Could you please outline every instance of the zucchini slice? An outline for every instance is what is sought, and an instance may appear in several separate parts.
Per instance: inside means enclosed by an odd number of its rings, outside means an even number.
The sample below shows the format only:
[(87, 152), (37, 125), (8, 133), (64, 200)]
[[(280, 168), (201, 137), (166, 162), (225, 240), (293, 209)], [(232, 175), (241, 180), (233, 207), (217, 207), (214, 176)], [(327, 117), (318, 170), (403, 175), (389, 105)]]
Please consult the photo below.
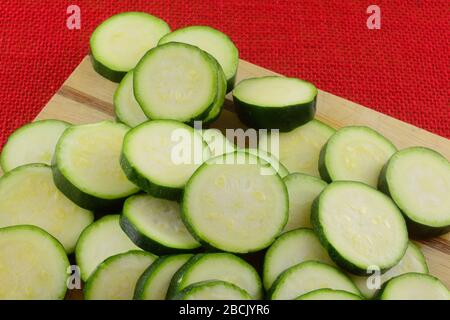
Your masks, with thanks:
[(190, 285), (199, 282), (207, 280), (219, 280), (231, 283), (243, 289), (254, 299), (262, 299), (263, 293), (260, 277), (255, 269), (244, 260), (230, 253), (208, 253), (206, 254), (198, 254), (193, 257), (178, 270), (173, 277), (170, 284), (167, 295), (167, 299), (172, 299), (178, 293)]
[(363, 182), (373, 187), (377, 187), (378, 178), (383, 167), (389, 159), (397, 150), (395, 146), (390, 141), (374, 130), (368, 127), (358, 126), (350, 126), (339, 129), (328, 141), (322, 149), (319, 160), (319, 169), (322, 179), (328, 182), (339, 180), (347, 180)]
[(382, 172), (379, 182), (379, 189), (391, 196), (394, 201), (402, 211), (406, 220), (410, 234), (417, 238), (425, 238), (440, 235), (450, 231), (450, 162), (438, 153), (430, 149), (422, 147), (412, 147), (397, 152), (388, 162)]
[(309, 292), (319, 289), (327, 288), (335, 290), (343, 290), (357, 295), (361, 294), (351, 280), (343, 273), (336, 268), (320, 262), (314, 261), (307, 261), (291, 267), (283, 272), (274, 283), (269, 292), (269, 298), (272, 300), (291, 300)]
[(382, 290), (380, 297), (381, 300), (450, 300), (450, 293), (443, 283), (438, 279), (430, 275), (418, 273), (407, 273), (391, 279), (386, 284)]
[(114, 95), (113, 102), (114, 102), (115, 114), (118, 120), (131, 128), (135, 127), (140, 124), (144, 122), (149, 120), (142, 110), (140, 106), (136, 100), (134, 96), (133, 85), (133, 71), (129, 71), (122, 80), (119, 85)]
[(146, 269), (137, 282), (134, 295), (134, 300), (163, 300), (165, 299), (170, 282), (173, 276), (193, 255), (191, 254), (180, 254), (178, 255), (173, 255), (160, 257)]
[(52, 171), (49, 166), (42, 164), (31, 164), (19, 167), (7, 173), (0, 178), (0, 228), (9, 226), (26, 224), (27, 225), (35, 225), (45, 230), (58, 240), (64, 247), (67, 253), (73, 252), (78, 239), (82, 231), (93, 222), (94, 217), (92, 212), (79, 207), (63, 195), (55, 186), (52, 176)]
[(236, 149), (235, 145), (226, 138), (219, 129), (210, 128), (210, 129), (198, 130), (202, 137), (205, 142), (207, 143), (213, 157), (219, 156), (228, 153), (233, 153)]
[[(397, 265), (388, 270), (387, 272), (381, 275), (380, 284), (381, 285), (385, 283), (392, 278), (403, 274), (412, 272), (428, 274), (428, 267), (425, 258), (423, 254), (418, 247), (411, 242), (409, 242), (408, 247), (405, 254)], [(349, 275), (356, 285), (366, 298), (371, 299), (377, 294), (378, 290), (373, 288), (369, 288), (367, 282), (369, 277), (364, 277), (352, 275)]]
[(312, 227), (310, 220), (311, 212), (311, 207), (314, 200), (323, 190), (327, 185), (327, 183), (315, 177), (299, 173), (293, 173), (283, 178), (287, 188), (289, 197), (289, 219), (283, 231), (287, 231), (303, 227), (308, 228)]
[(231, 283), (223, 281), (209, 280), (211, 281), (204, 281), (192, 284), (187, 287), (178, 293), (172, 300), (251, 300), (251, 298), (247, 292)]
[(363, 299), (359, 296), (352, 293), (340, 290), (324, 289), (319, 289), (305, 294), (297, 298), (296, 300), (361, 300)]
[(57, 142), (62, 134), (70, 125), (69, 123), (57, 120), (42, 120), (27, 124), (13, 132), (9, 137), (7, 142), (3, 147), (0, 157), (0, 164), (3, 171), (6, 172), (10, 171), (17, 167), (28, 164), (35, 163), (42, 163), (50, 166)]
[(373, 266), (378, 266), (381, 272), (383, 273), (398, 263), (406, 251), (408, 243), (408, 235), (405, 222), (400, 211), (389, 197), (362, 182), (338, 181), (327, 186), (313, 203), (311, 219), (314, 229), (332, 259), (340, 266), (350, 272), (359, 275), (366, 275), (368, 270)]
[(154, 120), (145, 123), (129, 131), (124, 140), (121, 159), (121, 166), (127, 177), (144, 191), (156, 197), (176, 200), (180, 197), (185, 184), (193, 173), (204, 161), (210, 157), (210, 151), (200, 134), (188, 125), (173, 120)]
[(197, 120), (202, 120), (208, 115), (213, 106), (217, 96), (219, 78), (217, 64), (207, 53), (194, 46), (180, 43), (168, 43), (150, 50), (140, 61), (134, 71), (134, 96), (148, 118), (157, 120), (162, 119), (175, 120), (188, 123)]
[(275, 76), (268, 76), (259, 78), (252, 78), (241, 81), (233, 90), (233, 99), (236, 106), (237, 113), (242, 122), (250, 127), (270, 129), (278, 129), (281, 131), (289, 131), (308, 122), (313, 119), (316, 111), (316, 104), (317, 88), (312, 84), (306, 81), (295, 78), (291, 78)]
[(159, 40), (166, 34), (170, 32), (170, 29), (166, 22), (154, 16), (141, 12), (125, 12), (113, 16), (101, 23), (94, 31), (90, 40), (90, 45), (92, 56), (93, 67), (98, 73), (112, 81), (116, 82), (120, 82), (127, 72), (133, 69), (145, 53), (150, 49), (157, 46)]
[(86, 281), (99, 264), (106, 259), (111, 256), (126, 252), (132, 250), (140, 250), (127, 236), (120, 227), (119, 223), (120, 215), (106, 215), (92, 224), (83, 231), (76, 245), (75, 255), (77, 264), (80, 268), (82, 281)]
[(108, 208), (121, 207), (125, 198), (135, 193), (139, 190), (136, 185), (128, 181), (119, 164), (120, 155), (123, 139), (130, 128), (122, 124), (106, 121), (97, 123), (74, 126), (67, 129), (61, 137), (57, 145), (54, 159), (53, 176), (55, 183), (59, 190), (75, 203), (81, 207), (92, 210)]
[(130, 251), (125, 253), (120, 254), (110, 257), (100, 264), (93, 274), (89, 278), (84, 289), (84, 298), (87, 300), (132, 300), (136, 284), (141, 274), (158, 258), (150, 253), (142, 251)]
[(263, 267), (263, 282), (266, 290), (270, 289), (275, 280), (282, 272), (295, 265), (310, 260), (326, 263), (330, 265), (334, 264), (328, 255), (327, 251), (322, 246), (318, 238), (311, 229), (302, 228), (287, 232), (280, 236), (267, 251), (265, 255)]
[(136, 245), (147, 251), (153, 252), (157, 254), (165, 254), (178, 251), (189, 251), (200, 247), (200, 243), (195, 240), (189, 232), (181, 220), (180, 205), (176, 202), (168, 200), (155, 198), (149, 195), (142, 194), (130, 197), (125, 202), (122, 216), (121, 214), (120, 224), (123, 230)]
[(281, 231), (286, 223), (288, 215), (288, 201), (286, 187), (280, 177), (268, 163), (251, 154), (240, 151), (211, 159), (201, 166), (189, 180), (184, 191), (182, 206), (182, 218), (188, 228), (200, 241), (220, 250), (238, 253), (247, 253), (261, 250), (269, 246)]
[(46, 232), (38, 227), (27, 225), (21, 225), (3, 228), (0, 228), (0, 259), (1, 263), (0, 274), (0, 300), (49, 300), (64, 299), (67, 288), (66, 282), (68, 277), (67, 271), (70, 264), (63, 247), (56, 239)]
[(232, 90), (234, 86), (238, 65), (239, 57), (238, 50), (234, 44), (227, 35), (215, 29), (208, 26), (190, 26), (176, 30), (166, 35), (159, 41), (159, 45), (171, 42), (180, 42), (196, 46), (213, 56), (218, 62), (222, 68), (227, 81), (226, 90), (228, 92)]
[(320, 174), (318, 169), (319, 157), (321, 149), (332, 135), (337, 131), (318, 120), (313, 119), (307, 123), (289, 132), (280, 132), (277, 137), (269, 134), (261, 134), (258, 145), (260, 149), (270, 152), (272, 147), (272, 139), (278, 139), (278, 144), (277, 148), (280, 162), (282, 162), (290, 172), (296, 172), (311, 175), (320, 178)]

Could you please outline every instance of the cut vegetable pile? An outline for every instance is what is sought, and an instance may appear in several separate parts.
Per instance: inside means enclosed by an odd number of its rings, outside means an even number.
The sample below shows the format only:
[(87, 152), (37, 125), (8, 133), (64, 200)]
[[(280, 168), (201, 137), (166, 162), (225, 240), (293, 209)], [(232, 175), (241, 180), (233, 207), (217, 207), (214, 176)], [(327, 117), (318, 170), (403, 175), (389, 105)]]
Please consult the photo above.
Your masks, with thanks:
[[(421, 146), (399, 150), (384, 136), (369, 127), (351, 126), (335, 130), (315, 118), (318, 90), (312, 83), (300, 79), (275, 76), (248, 79), (235, 83), (238, 70), (238, 50), (229, 37), (208, 26), (191, 26), (172, 31), (163, 20), (142, 12), (127, 12), (113, 16), (96, 28), (90, 40), (93, 68), (104, 77), (119, 84), (113, 98), (116, 121), (74, 125), (58, 120), (44, 120), (25, 125), (10, 136), (0, 155), (0, 164), (4, 174), (0, 179), (0, 299), (64, 299), (70, 272), (68, 255), (73, 253), (83, 284), (84, 298), (90, 300), (161, 300), (228, 300), (271, 299), (275, 300), (450, 299), (449, 291), (439, 279), (430, 275), (424, 255), (409, 238), (424, 238), (442, 235), (450, 230), (450, 162), (439, 153)], [(256, 144), (238, 147), (217, 129), (207, 127), (221, 118), (226, 92), (232, 92), (236, 113), (245, 125), (261, 131)], [(263, 262), (254, 264), (255, 253)]]

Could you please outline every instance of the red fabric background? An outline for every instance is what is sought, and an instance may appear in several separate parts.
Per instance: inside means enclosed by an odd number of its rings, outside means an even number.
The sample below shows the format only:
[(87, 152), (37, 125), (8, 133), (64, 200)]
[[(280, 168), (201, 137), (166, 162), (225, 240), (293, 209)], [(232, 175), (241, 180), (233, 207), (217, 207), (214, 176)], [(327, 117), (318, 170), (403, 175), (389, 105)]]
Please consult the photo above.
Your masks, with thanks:
[[(88, 51), (88, 39), (96, 25), (114, 13), (133, 10), (147, 11), (164, 19), (174, 28), (195, 24), (207, 24), (226, 32), (237, 44), (242, 58), (286, 75), (300, 77), (314, 82), (319, 88), (354, 101), (449, 138), (450, 134), (450, 6), (448, 0), (411, 1), (399, 0), (345, 1), (341, 0), (305, 1), (248, 0), (218, 1), (185, 0), (181, 1), (139, 1), (73, 0), (69, 1), (1, 0), (0, 5), (0, 102), (0, 144), (14, 128), (32, 119), (60, 86)], [(67, 30), (66, 25), (66, 7), (75, 3), (81, 7), (81, 30)], [(367, 30), (367, 6), (374, 3), (381, 7), (381, 30)]]

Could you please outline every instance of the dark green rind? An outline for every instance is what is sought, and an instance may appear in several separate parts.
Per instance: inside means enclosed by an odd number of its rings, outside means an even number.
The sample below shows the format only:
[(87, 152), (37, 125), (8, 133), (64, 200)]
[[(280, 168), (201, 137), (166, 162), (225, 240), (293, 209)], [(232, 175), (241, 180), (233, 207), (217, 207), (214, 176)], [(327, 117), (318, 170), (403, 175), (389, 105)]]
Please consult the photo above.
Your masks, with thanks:
[(236, 111), (240, 120), (249, 127), (253, 127), (259, 129), (278, 129), (282, 132), (290, 131), (308, 122), (313, 119), (316, 111), (316, 103), (317, 97), (315, 97), (313, 101), (307, 103), (283, 107), (270, 107), (258, 106), (246, 103), (240, 100), (235, 96), (233, 94), (233, 100), (236, 107)]
[(343, 277), (347, 278), (349, 282), (353, 284), (355, 291), (358, 292), (361, 297), (362, 297), (362, 295), (359, 290), (350, 278), (341, 271), (338, 269), (334, 267), (324, 263), (310, 260), (311, 261), (305, 261), (295, 265), (287, 269), (280, 274), (274, 282), (269, 290), (268, 289), (267, 295), (267, 299), (272, 300), (273, 300), (273, 295), (279, 284), (284, 281), (284, 278), (289, 274), (297, 269), (302, 267), (305, 264), (313, 264), (323, 265), (329, 267), (333, 269), (338, 273), (342, 274)]
[[(166, 299), (169, 300), (174, 299), (178, 292), (181, 292), (180, 287), (183, 281), (183, 278), (187, 272), (189, 272), (190, 268), (202, 259), (207, 257), (212, 254), (217, 254), (229, 256), (230, 258), (235, 260), (254, 271), (254, 272), (259, 280), (259, 276), (255, 269), (243, 259), (237, 256), (230, 253), (220, 252), (218, 253), (203, 253), (195, 255), (184, 264), (174, 275), (172, 279), (167, 292)], [(256, 299), (261, 299), (263, 294), (263, 290), (261, 281), (259, 281), (260, 297), (256, 297)]]
[[(339, 266), (347, 271), (356, 275), (363, 276), (367, 276), (367, 270), (358, 266), (342, 256), (333, 246), (328, 240), (319, 219), (320, 203), (320, 199), (323, 192), (313, 201), (311, 209), (311, 222), (314, 231), (318, 237), (320, 242), (327, 251), (332, 260)], [(397, 265), (403, 256), (403, 254), (392, 266), (380, 269), (380, 273), (384, 273), (394, 266)], [(370, 188), (370, 186), (360, 182), (353, 182), (356, 183), (360, 183), (365, 186)], [(404, 251), (406, 251), (408, 242), (406, 244)]]
[(236, 81), (236, 77), (237, 73), (235, 73), (232, 77), (227, 80), (227, 88), (226, 92), (227, 94), (231, 92), (234, 89)]
[(307, 298), (311, 296), (313, 296), (318, 293), (325, 292), (329, 292), (338, 293), (346, 296), (352, 299), (347, 299), (349, 300), (364, 300), (362, 297), (357, 295), (350, 292), (345, 291), (341, 290), (336, 290), (326, 288), (322, 289), (317, 289), (302, 295), (296, 298), (295, 300), (308, 300)]
[(92, 65), (95, 71), (102, 76), (107, 79), (116, 83), (119, 83), (123, 78), (126, 74), (128, 72), (120, 71), (116, 71), (107, 67), (97, 60), (95, 58), (91, 52), (91, 59)]
[(222, 68), (215, 58), (210, 55), (210, 57), (214, 62), (217, 68), (218, 72), (218, 78), (217, 95), (215, 99), (212, 107), (208, 114), (203, 121), (203, 126), (209, 126), (213, 122), (218, 119), (221, 114), (223, 105), (225, 100), (226, 90), (226, 79)]
[[(53, 178), (56, 187), (68, 198), (73, 202), (82, 208), (95, 211), (98, 210), (102, 211), (121, 210), (123, 204), (125, 200), (128, 196), (122, 198), (116, 199), (105, 199), (94, 196), (84, 192), (71, 183), (63, 174), (59, 169), (57, 165), (53, 162), (52, 168)], [(55, 156), (53, 160), (55, 162)]]
[[(211, 65), (215, 68), (217, 68), (214, 62), (209, 54), (202, 50), (197, 47), (188, 44), (176, 42), (169, 42), (158, 46), (151, 49), (145, 54), (136, 66), (134, 70), (133, 85), (133, 89), (136, 100), (141, 107), (143, 112), (149, 119), (158, 120), (170, 120), (168, 119), (161, 119), (152, 115), (148, 112), (146, 103), (141, 99), (139, 93), (136, 91), (139, 91), (138, 79), (138, 75), (141, 71), (141, 65), (145, 64), (146, 59), (153, 54), (154, 50), (160, 50), (167, 46), (182, 46), (192, 48), (194, 48), (200, 52), (210, 61)], [(176, 120), (187, 124), (190, 124), (197, 120), (202, 120), (206, 118), (214, 105), (215, 98), (209, 106), (199, 113), (195, 115), (192, 115), (190, 119), (186, 119), (182, 121)], [(217, 90), (218, 83), (216, 83), (216, 92)]]
[(120, 159), (120, 164), (125, 174), (130, 181), (135, 184), (141, 189), (154, 197), (166, 199), (175, 201), (180, 199), (182, 194), (183, 188), (176, 188), (168, 187), (156, 184), (146, 178), (140, 173), (138, 168), (134, 167), (128, 160), (125, 154), (122, 151)]
[(139, 255), (152, 256), (156, 258), (157, 260), (157, 256), (151, 253), (138, 250), (131, 250), (126, 252), (115, 255), (109, 257), (100, 264), (91, 275), (87, 280), (85, 285), (83, 289), (83, 296), (85, 300), (89, 300), (89, 294), (93, 282), (100, 272), (104, 269), (113, 261), (120, 258), (125, 255), (134, 254)]
[(231, 283), (225, 281), (211, 280), (206, 280), (208, 281), (204, 281), (192, 284), (188, 286), (175, 295), (171, 300), (187, 300), (186, 298), (192, 293), (204, 287), (209, 287), (217, 285), (222, 285), (239, 292), (242, 296), (243, 299), (247, 300), (251, 300), (250, 296), (246, 291), (239, 287)]
[(332, 181), (331, 177), (327, 169), (325, 161), (326, 151), (326, 147), (327, 149), (328, 141), (322, 148), (320, 152), (319, 157), (318, 170), (320, 175), (322, 179), (323, 180), (329, 183), (333, 182)]
[(163, 256), (160, 257), (146, 269), (137, 282), (134, 295), (134, 300), (143, 300), (143, 295), (146, 289), (147, 283), (150, 277), (154, 276), (154, 273), (158, 272), (161, 267), (163, 267), (173, 259), (177, 259), (181, 257), (192, 257), (192, 254), (185, 254), (181, 255)]
[(131, 222), (125, 214), (120, 215), (120, 226), (134, 244), (146, 251), (152, 252), (158, 255), (178, 253), (191, 252), (199, 249), (200, 245), (198, 247), (190, 248), (176, 248), (167, 246), (159, 242), (155, 239), (153, 239), (139, 231), (137, 227)]
[[(450, 231), (450, 226), (435, 227), (426, 225), (413, 220), (396, 202), (396, 204), (401, 211), (406, 222), (409, 234), (412, 238), (417, 240), (430, 238), (438, 236), (445, 234)], [(384, 166), (380, 174), (378, 184), (378, 189), (385, 194), (390, 197), (395, 201), (392, 196), (389, 188), (389, 184), (387, 180), (387, 170), (392, 157)]]

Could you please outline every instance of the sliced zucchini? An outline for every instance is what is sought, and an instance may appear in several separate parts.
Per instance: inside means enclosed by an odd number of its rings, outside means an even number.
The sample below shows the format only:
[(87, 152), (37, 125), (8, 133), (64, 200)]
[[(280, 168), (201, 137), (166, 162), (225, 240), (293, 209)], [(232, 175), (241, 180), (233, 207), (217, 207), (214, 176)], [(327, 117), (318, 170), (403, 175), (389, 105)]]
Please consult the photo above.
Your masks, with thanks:
[(377, 187), (378, 178), (383, 167), (392, 155), (397, 151), (395, 146), (391, 142), (374, 130), (368, 127), (358, 126), (348, 126), (340, 129), (331, 137), (322, 149), (319, 160), (319, 169), (322, 179), (328, 182), (339, 180), (347, 180), (363, 182), (373, 187)]
[(106, 259), (111, 256), (126, 252), (132, 250), (140, 250), (127, 236), (120, 227), (119, 223), (120, 215), (106, 215), (92, 224), (83, 231), (76, 245), (75, 255), (77, 264), (80, 268), (82, 281), (86, 281), (99, 264)]
[(408, 273), (395, 277), (388, 281), (382, 290), (380, 297), (381, 300), (450, 300), (450, 293), (443, 283), (436, 278), (430, 275), (418, 273)]
[(271, 166), (266, 162), (251, 154), (240, 151), (211, 159), (201, 166), (189, 180), (184, 191), (182, 206), (182, 218), (188, 228), (200, 241), (220, 250), (238, 253), (244, 253), (258, 251), (270, 245), (286, 224), (288, 212), (288, 201), (286, 188), (282, 180)]
[(172, 299), (178, 293), (190, 285), (199, 282), (207, 280), (219, 280), (231, 283), (244, 290), (254, 299), (262, 299), (263, 293), (261, 282), (258, 274), (254, 268), (244, 260), (230, 253), (209, 253), (205, 254), (198, 254), (193, 257), (186, 263), (174, 274), (169, 287), (167, 295), (167, 299)]
[(66, 282), (68, 277), (67, 271), (70, 264), (63, 247), (56, 239), (46, 232), (38, 227), (27, 225), (20, 225), (4, 228), (0, 228), (0, 300), (49, 300), (64, 299), (67, 288)]
[(287, 232), (280, 236), (267, 251), (265, 255), (263, 267), (263, 281), (265, 289), (268, 290), (276, 279), (281, 273), (289, 268), (302, 262), (310, 260), (317, 261), (333, 265), (333, 262), (328, 255), (327, 251), (322, 246), (318, 238), (311, 229), (302, 228)]
[(145, 114), (151, 119), (166, 119), (187, 122), (204, 119), (209, 113), (213, 106), (217, 95), (219, 78), (216, 62), (205, 52), (196, 47), (180, 43), (168, 43), (150, 50), (140, 61), (134, 71), (134, 95)]
[[(334, 134), (336, 130), (317, 120), (313, 119), (307, 123), (289, 132), (281, 132), (277, 135), (260, 134), (259, 148), (266, 151), (271, 152), (272, 148), (278, 151), (280, 163), (281, 161), (290, 172), (296, 172), (310, 175), (321, 178), (318, 167), (320, 151), (330, 137)], [(277, 139), (277, 141), (272, 141), (272, 139)], [(278, 144), (276, 147), (274, 144)]]
[(0, 157), (0, 164), (3, 171), (7, 172), (15, 168), (26, 164), (39, 163), (50, 165), (55, 149), (57, 142), (62, 134), (70, 125), (69, 123), (57, 120), (42, 120), (27, 124), (13, 132), (9, 137), (7, 142), (3, 147)]
[(247, 292), (231, 283), (223, 281), (211, 280), (191, 284), (176, 295), (172, 300), (251, 300), (251, 298)]
[(100, 264), (93, 274), (89, 278), (84, 289), (84, 298), (87, 300), (132, 300), (136, 284), (141, 274), (158, 258), (150, 253), (142, 251), (130, 251), (125, 253), (120, 254), (110, 257)]
[(289, 173), (289, 172), (285, 166), (275, 157), (271, 154), (267, 152), (260, 149), (250, 148), (246, 148), (248, 149), (242, 149), (244, 150), (248, 153), (255, 155), (264, 160), (268, 162), (278, 174), (281, 178), (283, 178), (290, 174)]
[(139, 279), (136, 285), (134, 296), (134, 299), (139, 300), (163, 300), (165, 299), (170, 282), (173, 276), (192, 256), (192, 254), (180, 254), (176, 255), (164, 256), (159, 258), (148, 267)]
[(368, 270), (376, 265), (383, 273), (398, 263), (406, 251), (408, 243), (408, 235), (405, 222), (400, 212), (391, 199), (382, 193), (361, 182), (339, 181), (332, 183), (326, 187), (312, 205), (311, 221), (315, 231), (319, 236), (321, 242), (327, 250), (331, 258), (340, 266), (348, 271), (358, 275), (366, 275)]
[(379, 183), (379, 189), (391, 196), (394, 201), (402, 211), (406, 220), (410, 234), (418, 238), (425, 238), (440, 235), (450, 231), (450, 162), (438, 153), (430, 149), (421, 147), (412, 147), (397, 152), (388, 162), (382, 172)]
[(97, 27), (93, 33), (90, 40), (90, 45), (92, 56), (93, 67), (98, 73), (112, 81), (116, 82), (120, 82), (127, 72), (133, 69), (146, 52), (157, 45), (159, 40), (166, 34), (170, 32), (170, 29), (166, 22), (154, 16), (141, 12), (125, 12), (113, 16), (106, 20)]
[(223, 135), (219, 129), (213, 129), (197, 130), (202, 136), (203, 140), (207, 143), (209, 148), (211, 151), (213, 157), (219, 156), (228, 153), (234, 152), (236, 149), (235, 145)]
[[(423, 273), (428, 274), (428, 269), (427, 264), (425, 258), (423, 254), (418, 247), (411, 242), (410, 241), (405, 254), (397, 265), (388, 270), (388, 271), (380, 276), (380, 285), (386, 282), (392, 278), (406, 273), (412, 272)], [(367, 277), (363, 277), (354, 275), (350, 275), (350, 277), (365, 297), (370, 299), (374, 297), (377, 293), (378, 289), (369, 287), (368, 282), (371, 280)]]
[(52, 176), (52, 171), (49, 166), (42, 164), (31, 164), (22, 166), (10, 171), (0, 178), (0, 228), (15, 225), (35, 225), (45, 230), (57, 239), (64, 247), (67, 253), (73, 252), (78, 239), (81, 233), (87, 226), (93, 222), (94, 217), (92, 212), (79, 207), (63, 195), (55, 186)]
[(309, 292), (319, 289), (327, 288), (335, 290), (340, 290), (349, 292), (357, 295), (361, 294), (351, 280), (343, 273), (336, 268), (320, 262), (314, 261), (307, 261), (291, 267), (283, 272), (274, 283), (269, 292), (269, 298), (272, 300), (291, 300)]
[(310, 215), (311, 217), (311, 206), (314, 200), (323, 190), (327, 185), (327, 183), (315, 177), (299, 173), (293, 173), (283, 178), (287, 188), (289, 196), (289, 219), (283, 231), (287, 231), (303, 227), (307, 228), (311, 228)]
[(204, 126), (209, 126), (213, 122), (218, 119), (222, 111), (222, 108), (224, 104), (226, 95), (227, 85), (226, 79), (223, 70), (216, 60), (211, 56), (210, 57), (214, 62), (216, 66), (217, 72), (217, 91), (215, 99), (211, 108), (206, 116), (202, 121)]
[(196, 46), (212, 55), (220, 64), (224, 72), (227, 82), (227, 92), (231, 91), (234, 86), (238, 65), (239, 57), (238, 50), (228, 36), (221, 32), (208, 26), (191, 26), (176, 30), (164, 36), (159, 42), (160, 45), (170, 42), (178, 42), (185, 43)]
[(352, 293), (340, 290), (324, 289), (319, 289), (305, 294), (297, 298), (296, 300), (361, 300), (363, 299), (359, 296)]
[(168, 120), (154, 120), (145, 123), (129, 131), (124, 140), (121, 159), (121, 166), (129, 180), (133, 182), (146, 192), (156, 197), (174, 200), (179, 198), (186, 183), (195, 170), (210, 156), (210, 151), (200, 134), (187, 125), (176, 121)]
[(118, 120), (128, 126), (132, 128), (146, 121), (148, 121), (148, 117), (144, 113), (136, 100), (134, 96), (133, 85), (133, 71), (129, 71), (122, 80), (116, 90), (113, 100), (114, 102), (115, 114)]
[(147, 251), (153, 252), (157, 254), (165, 254), (178, 251), (189, 251), (200, 247), (200, 243), (195, 240), (189, 232), (181, 220), (180, 205), (176, 202), (168, 200), (155, 198), (149, 195), (142, 194), (130, 197), (125, 202), (122, 216), (121, 214), (120, 224), (123, 230), (136, 245)]
[(61, 137), (57, 145), (54, 159), (53, 176), (55, 183), (59, 190), (75, 203), (81, 207), (94, 210), (108, 208), (121, 207), (125, 198), (139, 191), (138, 187), (129, 181), (121, 169), (119, 162), (123, 139), (129, 128), (125, 125), (108, 121), (96, 123), (69, 127)]
[(278, 129), (281, 131), (289, 131), (308, 122), (313, 119), (316, 111), (316, 104), (317, 88), (312, 84), (306, 81), (294, 78), (281, 77), (275, 76), (268, 76), (259, 78), (252, 78), (241, 81), (233, 90), (233, 100), (236, 106), (237, 113), (242, 122), (250, 127), (270, 129)]

